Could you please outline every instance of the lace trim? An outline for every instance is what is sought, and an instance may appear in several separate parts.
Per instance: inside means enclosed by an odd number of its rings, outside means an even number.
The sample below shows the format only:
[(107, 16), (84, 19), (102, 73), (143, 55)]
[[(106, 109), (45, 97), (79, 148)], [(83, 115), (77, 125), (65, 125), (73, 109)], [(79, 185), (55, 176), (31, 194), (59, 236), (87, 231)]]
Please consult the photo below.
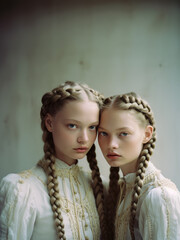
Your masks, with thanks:
[(74, 167), (70, 169), (65, 168), (63, 169), (56, 169), (56, 174), (62, 178), (69, 178), (70, 175), (74, 177), (74, 178), (78, 178), (79, 172), (80, 172), (80, 168), (77, 166)]
[[(81, 224), (81, 227), (84, 228), (84, 235), (86, 235), (85, 233), (87, 229), (88, 226), (87, 219), (88, 218), (91, 230), (92, 230), (93, 238), (98, 240), (100, 235), (99, 218), (95, 207), (88, 198), (85, 198), (81, 203), (77, 203), (76, 201), (76, 205), (72, 204), (74, 203), (68, 200), (68, 199), (60, 197), (61, 205), (61, 211), (68, 215), (69, 221), (70, 219), (70, 224), (73, 235), (73, 239), (81, 239), (81, 237), (79, 234), (79, 224)], [(77, 212), (77, 216), (76, 214)]]
[[(68, 217), (70, 223), (71, 229), (73, 235), (73, 239), (81, 239), (82, 237), (80, 233), (80, 228), (83, 231), (85, 239), (89, 239), (86, 235), (86, 231), (89, 225), (93, 236), (93, 240), (99, 240), (100, 236), (100, 228), (99, 219), (96, 207), (93, 193), (91, 188), (88, 184), (83, 181), (83, 187), (85, 190), (85, 195), (83, 200), (82, 198), (80, 188), (81, 185), (78, 178), (80, 175), (80, 167), (76, 166), (70, 169), (57, 169), (57, 174), (62, 180), (63, 184), (63, 189), (65, 196), (64, 198), (60, 193), (61, 211), (65, 213)], [(27, 179), (33, 176), (37, 178), (42, 184), (46, 186), (46, 183), (39, 177), (30, 170), (26, 170), (18, 174), (23, 178), (18, 181), (23, 185), (24, 181), (23, 179)], [(72, 196), (72, 200), (69, 200), (67, 197), (66, 185), (64, 181), (65, 177), (69, 179)], [(78, 202), (76, 198), (76, 193), (78, 197)]]
[[(125, 203), (127, 203), (127, 198), (131, 191), (132, 191), (134, 184), (135, 183), (130, 183), (126, 184), (126, 191), (121, 203), (118, 207), (122, 204), (123, 204), (122, 209), (125, 209), (121, 214), (121, 215), (116, 216), (115, 227), (116, 230), (115, 235), (116, 239), (121, 239), (123, 240), (127, 238), (127, 234), (129, 225), (131, 203), (125, 208)], [(160, 175), (160, 171), (155, 169), (154, 169), (148, 173), (145, 177), (143, 181), (143, 184), (144, 186), (149, 183), (149, 184), (152, 182), (151, 186), (154, 185), (154, 187), (161, 187), (162, 192), (162, 196), (164, 199), (167, 204), (167, 199), (166, 199), (163, 187), (167, 187), (172, 189), (176, 191), (178, 191), (178, 190), (175, 184), (169, 179), (162, 177), (161, 179)], [(167, 229), (167, 235), (169, 238), (169, 213), (166, 207), (167, 224), (168, 228)], [(143, 191), (140, 195), (140, 197), (146, 193), (149, 187), (148, 185)], [(152, 231), (152, 227), (150, 222), (148, 223), (150, 224), (149, 227), (150, 231)]]

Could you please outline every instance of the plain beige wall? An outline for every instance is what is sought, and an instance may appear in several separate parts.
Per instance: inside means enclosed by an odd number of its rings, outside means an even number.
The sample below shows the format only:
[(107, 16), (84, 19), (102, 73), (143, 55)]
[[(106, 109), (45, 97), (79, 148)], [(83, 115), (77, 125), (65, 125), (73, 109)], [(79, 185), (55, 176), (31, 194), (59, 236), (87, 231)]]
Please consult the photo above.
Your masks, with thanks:
[[(5, 4), (1, 10), (1, 40), (0, 90), (1, 116), (0, 129), (1, 143), (0, 147), (1, 157), (0, 178), (11, 172), (17, 172), (32, 167), (43, 155), (39, 113), (41, 105), (40, 101), (43, 94), (66, 80), (71, 80), (86, 83), (106, 95), (110, 95), (132, 91), (137, 92), (149, 102), (155, 114), (158, 137), (155, 151), (152, 160), (155, 164), (166, 176), (174, 181), (180, 190), (180, 179), (179, 175), (180, 167), (180, 130), (179, 125), (180, 113), (179, 109), (180, 91), (180, 7), (174, 1), (145, 3), (145, 1), (100, 1), (66, 1), (66, 4), (56, 3), (60, 1), (42, 1), (14, 4), (10, 7)], [(97, 158), (102, 172), (108, 179), (108, 167), (97, 145)], [(81, 164), (86, 168), (86, 161), (81, 160)]]

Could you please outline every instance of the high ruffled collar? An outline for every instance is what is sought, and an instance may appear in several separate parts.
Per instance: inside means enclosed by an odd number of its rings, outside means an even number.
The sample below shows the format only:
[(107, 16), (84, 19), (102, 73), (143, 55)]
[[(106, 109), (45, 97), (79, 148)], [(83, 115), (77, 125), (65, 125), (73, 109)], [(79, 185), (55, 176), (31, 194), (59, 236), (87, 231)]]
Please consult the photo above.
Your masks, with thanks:
[(75, 164), (69, 165), (63, 161), (59, 159), (56, 158), (55, 165), (57, 169), (69, 169), (69, 170), (75, 167), (76, 165), (77, 167), (78, 160)]
[[(157, 170), (151, 161), (150, 163), (149, 161), (148, 166), (145, 172), (145, 174), (144, 181), (147, 177), (148, 179), (148, 176), (153, 174), (153, 173), (157, 172)], [(126, 175), (119, 180), (125, 180), (125, 182), (129, 184), (134, 183), (136, 177), (136, 173), (130, 173)]]
[[(120, 190), (119, 197), (118, 207), (124, 198), (126, 193), (127, 193), (133, 189), (135, 180), (136, 178), (136, 173), (130, 173), (119, 179), (119, 186)], [(151, 179), (155, 177), (155, 173), (159, 172), (151, 162), (149, 162), (148, 166), (145, 172), (145, 176), (143, 180), (144, 184), (149, 183), (147, 182), (152, 180)]]
[(58, 159), (56, 159), (55, 163), (55, 167), (57, 176), (59, 176), (63, 178), (68, 178), (72, 176), (75, 178), (78, 178), (78, 176), (80, 169), (77, 163), (78, 163), (78, 160), (76, 164), (73, 164), (70, 166), (64, 162)]

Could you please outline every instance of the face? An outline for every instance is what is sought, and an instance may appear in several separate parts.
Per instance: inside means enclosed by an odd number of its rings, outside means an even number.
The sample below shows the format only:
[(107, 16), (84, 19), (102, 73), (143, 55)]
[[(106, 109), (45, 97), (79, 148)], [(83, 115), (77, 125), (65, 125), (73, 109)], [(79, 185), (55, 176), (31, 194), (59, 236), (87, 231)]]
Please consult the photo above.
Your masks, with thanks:
[(61, 110), (57, 112), (55, 116), (48, 114), (45, 122), (47, 128), (49, 132), (52, 132), (53, 139), (55, 147), (55, 153), (57, 158), (63, 161), (69, 165), (71, 165), (76, 162), (76, 159), (80, 159), (84, 157), (90, 149), (94, 142), (96, 137), (97, 131), (97, 126), (99, 123), (99, 108), (96, 102), (86, 101), (72, 101), (65, 104)]
[(152, 135), (152, 126), (142, 126), (136, 117), (134, 112), (126, 110), (119, 110), (112, 108), (103, 111), (101, 116), (100, 123), (98, 130), (98, 139), (101, 150), (105, 158), (111, 167), (120, 167), (124, 175), (131, 172), (136, 172), (138, 158), (142, 149), (143, 144), (149, 141)]

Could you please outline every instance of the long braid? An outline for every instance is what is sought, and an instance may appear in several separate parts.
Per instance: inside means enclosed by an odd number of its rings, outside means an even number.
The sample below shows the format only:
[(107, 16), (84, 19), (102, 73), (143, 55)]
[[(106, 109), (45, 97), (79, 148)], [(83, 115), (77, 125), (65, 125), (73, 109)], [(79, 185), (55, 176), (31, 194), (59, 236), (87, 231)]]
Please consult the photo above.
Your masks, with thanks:
[[(88, 87), (87, 85), (79, 84), (69, 81), (68, 81), (63, 84), (49, 92), (45, 94), (42, 98), (42, 105), (40, 114), (41, 116), (41, 127), (43, 131), (42, 139), (44, 143), (44, 158), (38, 162), (38, 165), (43, 168), (47, 176), (47, 183), (48, 193), (50, 197), (50, 202), (52, 210), (54, 215), (54, 219), (58, 237), (59, 239), (64, 240), (66, 239), (65, 234), (63, 220), (61, 212), (60, 196), (58, 183), (57, 176), (55, 168), (55, 150), (52, 135), (47, 129), (45, 125), (45, 121), (47, 114), (55, 115), (64, 105), (68, 101), (83, 100), (82, 92), (85, 92), (89, 99), (97, 103), (100, 107), (102, 104), (103, 96), (96, 91)], [(103, 207), (103, 189), (102, 182), (100, 176), (95, 177), (95, 172), (99, 172), (96, 159), (95, 152), (95, 147), (94, 150), (91, 150), (89, 154), (88, 161), (91, 162), (91, 168), (93, 172), (92, 175), (94, 182), (94, 186), (97, 186), (99, 184), (101, 190), (95, 194), (97, 206), (98, 211), (100, 219), (101, 227), (104, 228), (104, 221), (105, 221), (103, 216), (104, 212)], [(94, 151), (94, 155), (90, 153)], [(94, 188), (97, 189), (97, 187)]]
[(132, 240), (136, 239), (135, 238), (134, 233), (134, 226), (137, 207), (138, 202), (141, 191), (143, 185), (143, 181), (145, 174), (146, 169), (148, 165), (148, 163), (155, 147), (156, 135), (155, 128), (155, 124), (153, 114), (149, 105), (144, 101), (138, 97), (133, 93), (129, 94), (131, 95), (128, 94), (121, 96), (122, 101), (124, 101), (127, 107), (126, 109), (134, 109), (134, 110), (143, 114), (147, 122), (154, 128), (152, 138), (145, 144), (143, 146), (141, 153), (139, 157), (139, 164), (137, 169), (135, 182), (132, 196), (131, 209), (131, 213), (129, 222), (129, 226)]
[[(138, 202), (141, 191), (143, 185), (143, 181), (148, 163), (155, 147), (156, 136), (156, 132), (154, 119), (153, 114), (150, 107), (147, 102), (143, 100), (138, 96), (134, 93), (133, 92), (125, 94), (114, 96), (107, 98), (104, 102), (103, 110), (104, 109), (111, 107), (115, 107), (117, 109), (128, 110), (132, 110), (137, 112), (137, 117), (139, 113), (142, 121), (142, 114), (144, 117), (143, 122), (147, 122), (145, 123), (153, 127), (153, 133), (151, 139), (145, 144), (144, 144), (138, 160), (138, 164), (134, 186), (132, 197), (131, 207), (131, 211), (129, 223), (129, 226), (132, 240), (136, 239), (135, 238), (134, 233), (134, 226), (137, 207)], [(112, 184), (114, 180), (110, 180), (110, 196), (113, 188)], [(113, 212), (113, 208), (111, 208), (112, 210)]]
[(47, 176), (47, 185), (48, 193), (50, 197), (50, 202), (54, 217), (55, 225), (57, 233), (58, 239), (62, 240), (66, 240), (63, 221), (62, 215), (60, 210), (61, 208), (58, 184), (57, 176), (55, 170), (54, 144), (53, 141), (51, 133), (46, 129), (45, 124), (45, 119), (47, 112), (46, 108), (49, 103), (54, 103), (54, 104), (61, 98), (60, 94), (56, 95), (53, 95), (50, 93), (45, 96), (42, 99), (43, 106), (41, 110), (41, 120), (42, 118), (41, 126), (43, 131), (43, 135), (42, 138), (44, 142), (44, 159), (40, 161), (39, 161), (38, 165), (43, 168)]
[[(118, 201), (119, 192), (120, 192), (118, 181), (120, 176), (119, 175), (119, 167), (112, 167), (111, 166), (110, 171), (109, 180), (110, 178), (109, 184), (108, 195), (106, 201), (107, 216), (108, 226), (108, 233), (109, 239), (114, 239), (115, 233), (115, 217), (116, 209)], [(102, 111), (107, 108), (110, 107), (113, 101), (113, 97), (109, 97), (105, 99), (104, 98), (103, 104)]]
[(116, 210), (118, 200), (119, 192), (120, 189), (119, 188), (118, 179), (119, 181), (119, 167), (112, 167), (111, 166), (110, 171), (109, 180), (110, 178), (109, 187), (107, 201), (107, 211), (108, 223), (108, 227), (109, 235), (110, 239), (114, 239), (115, 230), (115, 226), (114, 224), (115, 220)]
[(102, 181), (100, 175), (99, 169), (97, 165), (96, 155), (95, 150), (95, 146), (94, 143), (90, 150), (87, 154), (87, 159), (89, 163), (90, 168), (92, 171), (93, 189), (96, 202), (96, 204), (99, 216), (101, 229), (101, 239), (105, 240), (106, 238), (107, 240), (107, 226), (105, 213), (104, 202), (103, 186)]

